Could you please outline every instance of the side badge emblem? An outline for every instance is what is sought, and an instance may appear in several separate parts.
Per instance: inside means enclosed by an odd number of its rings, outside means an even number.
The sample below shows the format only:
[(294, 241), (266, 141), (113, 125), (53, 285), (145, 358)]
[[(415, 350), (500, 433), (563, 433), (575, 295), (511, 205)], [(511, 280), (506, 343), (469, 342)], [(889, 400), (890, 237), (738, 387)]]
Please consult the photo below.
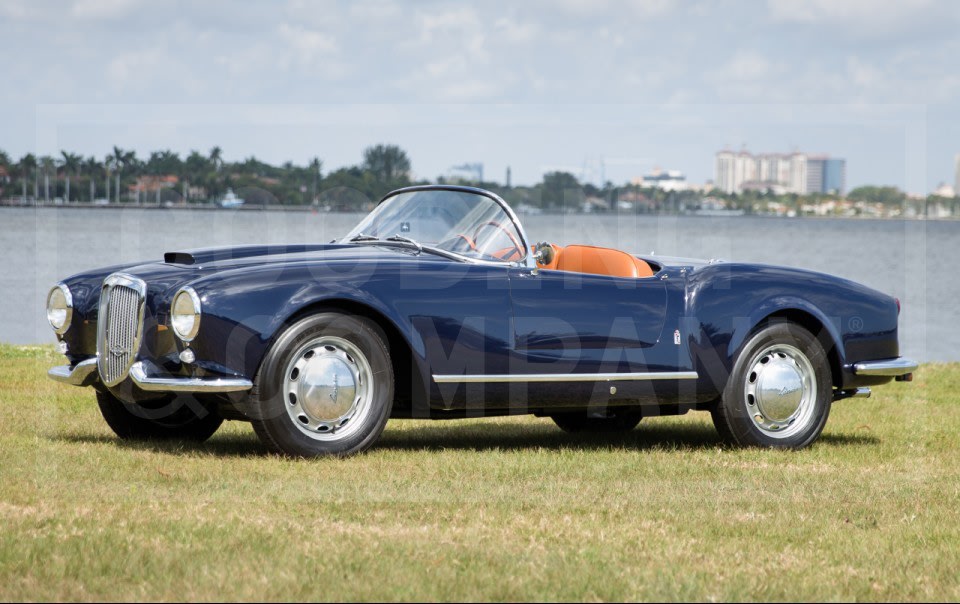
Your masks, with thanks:
[(674, 344), (676, 345), (680, 345), (681, 343), (681, 337), (680, 332), (679, 330), (675, 330), (674, 335)]

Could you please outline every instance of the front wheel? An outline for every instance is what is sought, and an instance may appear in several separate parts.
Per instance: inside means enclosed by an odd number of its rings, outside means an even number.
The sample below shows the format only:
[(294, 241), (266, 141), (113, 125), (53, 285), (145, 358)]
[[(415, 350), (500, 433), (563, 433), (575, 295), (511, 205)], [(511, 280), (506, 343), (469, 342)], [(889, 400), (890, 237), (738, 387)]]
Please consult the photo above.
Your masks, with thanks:
[(830, 367), (824, 347), (810, 332), (797, 324), (776, 321), (761, 329), (747, 341), (737, 358), (721, 399), (712, 411), (713, 420), (722, 437), (729, 442), (743, 446), (752, 446), (799, 449), (807, 446), (818, 438), (828, 418), (832, 400), (832, 384)]
[(324, 312), (302, 319), (283, 332), (268, 352), (257, 375), (251, 397), (256, 416), (252, 423), (255, 431), (263, 443), (275, 452), (298, 457), (341, 456), (357, 453), (369, 448), (380, 436), (389, 417), (392, 406), (394, 382), (392, 366), (385, 338), (378, 326), (366, 318), (338, 312)]
[(107, 392), (97, 391), (97, 400), (100, 411), (109, 426), (122, 440), (184, 440), (198, 442), (205, 441), (214, 434), (223, 422), (223, 418), (213, 409), (188, 396), (169, 396), (162, 399), (135, 404), (126, 403)]

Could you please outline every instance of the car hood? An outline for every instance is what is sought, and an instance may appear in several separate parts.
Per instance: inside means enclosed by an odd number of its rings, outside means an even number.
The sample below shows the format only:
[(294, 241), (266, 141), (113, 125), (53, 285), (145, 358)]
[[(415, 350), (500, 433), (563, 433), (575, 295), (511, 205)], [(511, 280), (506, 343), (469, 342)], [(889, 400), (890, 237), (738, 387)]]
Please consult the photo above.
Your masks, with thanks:
[(225, 271), (254, 266), (278, 265), (308, 263), (403, 263), (429, 261), (450, 261), (427, 253), (417, 255), (409, 250), (402, 248), (370, 245), (340, 244), (259, 245), (208, 248), (170, 252), (165, 253), (162, 262), (143, 263), (131, 266), (125, 271), (149, 281), (174, 274), (190, 279)]
[(249, 267), (290, 265), (307, 263), (378, 264), (394, 263), (451, 262), (443, 258), (425, 253), (416, 256), (409, 250), (400, 248), (350, 244), (297, 244), (293, 245), (251, 245), (178, 251), (165, 253), (162, 261), (136, 262), (100, 268), (71, 276), (65, 280), (74, 295), (75, 301), (91, 307), (96, 303), (103, 278), (115, 272), (123, 272), (147, 281), (150, 294), (168, 295), (181, 285), (222, 272)]

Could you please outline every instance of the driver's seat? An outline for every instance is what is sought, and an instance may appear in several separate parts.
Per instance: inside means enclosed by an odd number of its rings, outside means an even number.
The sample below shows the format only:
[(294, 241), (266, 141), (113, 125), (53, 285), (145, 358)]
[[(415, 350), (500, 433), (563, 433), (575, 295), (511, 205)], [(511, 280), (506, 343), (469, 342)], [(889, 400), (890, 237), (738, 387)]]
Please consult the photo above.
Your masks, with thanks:
[(616, 249), (582, 245), (568, 245), (556, 254), (556, 270), (603, 275), (625, 278), (640, 278), (653, 276), (653, 272), (648, 263), (630, 254)]

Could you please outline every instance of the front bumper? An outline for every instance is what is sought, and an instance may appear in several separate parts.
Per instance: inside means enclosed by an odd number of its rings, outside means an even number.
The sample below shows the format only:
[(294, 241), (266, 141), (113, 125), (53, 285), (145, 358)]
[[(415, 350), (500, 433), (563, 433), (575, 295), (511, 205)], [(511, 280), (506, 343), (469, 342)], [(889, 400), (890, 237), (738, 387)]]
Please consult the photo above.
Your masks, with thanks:
[(910, 359), (903, 357), (896, 358), (861, 362), (853, 364), (853, 371), (856, 375), (862, 376), (893, 377), (900, 378), (908, 376), (918, 368), (918, 363)]
[[(191, 378), (151, 375), (143, 362), (136, 362), (130, 367), (129, 376), (134, 385), (143, 391), (154, 392), (199, 393), (220, 393), (249, 391), (252, 387), (252, 382), (248, 379), (231, 377), (227, 378), (215, 377)], [(97, 370), (97, 358), (95, 357), (81, 362), (72, 367), (68, 365), (53, 367), (48, 372), (48, 377), (59, 382), (76, 386), (90, 386), (100, 379)]]

